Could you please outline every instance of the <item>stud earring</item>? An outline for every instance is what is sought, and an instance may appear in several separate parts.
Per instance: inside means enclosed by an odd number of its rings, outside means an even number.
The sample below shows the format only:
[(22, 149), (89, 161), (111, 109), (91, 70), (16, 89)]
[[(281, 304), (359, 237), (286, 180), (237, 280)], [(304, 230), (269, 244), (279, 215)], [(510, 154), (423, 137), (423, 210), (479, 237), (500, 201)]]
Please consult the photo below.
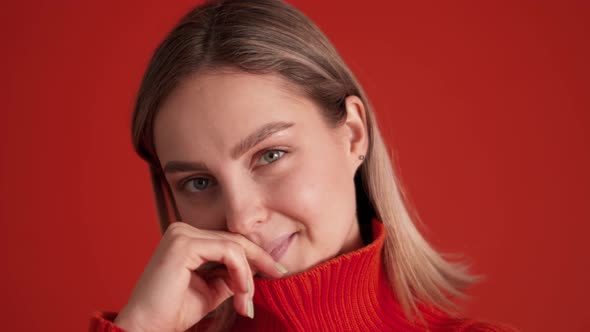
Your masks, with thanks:
[(365, 160), (365, 155), (359, 155), (359, 159), (361, 160)]

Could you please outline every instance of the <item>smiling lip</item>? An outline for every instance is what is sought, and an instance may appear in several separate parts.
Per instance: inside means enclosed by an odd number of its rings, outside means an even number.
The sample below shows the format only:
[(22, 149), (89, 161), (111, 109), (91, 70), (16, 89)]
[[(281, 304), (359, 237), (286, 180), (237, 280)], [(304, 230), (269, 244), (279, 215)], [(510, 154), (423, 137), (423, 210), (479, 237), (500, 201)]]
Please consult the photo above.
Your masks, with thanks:
[(265, 249), (272, 257), (277, 262), (287, 251), (294, 237), (295, 233), (282, 236), (276, 239)]

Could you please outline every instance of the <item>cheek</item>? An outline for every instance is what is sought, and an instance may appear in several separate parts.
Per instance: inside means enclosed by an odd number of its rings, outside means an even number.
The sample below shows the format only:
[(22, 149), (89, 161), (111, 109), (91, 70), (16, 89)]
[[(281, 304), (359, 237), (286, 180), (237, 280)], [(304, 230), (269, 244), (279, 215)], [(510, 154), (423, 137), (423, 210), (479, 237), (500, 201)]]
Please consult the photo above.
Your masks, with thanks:
[(275, 183), (271, 194), (269, 198), (271, 203), (269, 207), (277, 213), (283, 214), (292, 219), (305, 224), (304, 227), (313, 227), (319, 230), (319, 225), (324, 225), (333, 228), (326, 220), (348, 220), (347, 216), (354, 213), (354, 187), (350, 185), (345, 169), (333, 158), (327, 158), (325, 153), (322, 158), (311, 158), (311, 160), (321, 160), (321, 162), (301, 162), (280, 179), (280, 183)]
[(309, 222), (309, 220), (317, 218), (318, 207), (322, 205), (322, 184), (313, 173), (301, 167), (297, 167), (280, 179), (280, 183), (276, 183), (273, 187), (272, 193), (269, 198), (271, 203), (269, 207), (277, 213), (285, 215), (290, 218), (300, 222)]

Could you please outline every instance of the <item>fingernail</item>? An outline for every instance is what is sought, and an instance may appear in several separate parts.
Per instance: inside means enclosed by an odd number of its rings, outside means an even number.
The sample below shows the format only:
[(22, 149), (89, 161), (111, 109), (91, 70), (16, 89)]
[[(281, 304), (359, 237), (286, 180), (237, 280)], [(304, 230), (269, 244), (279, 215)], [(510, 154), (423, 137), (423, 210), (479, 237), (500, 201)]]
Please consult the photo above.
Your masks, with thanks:
[(252, 278), (248, 278), (248, 295), (251, 296), (253, 295), (253, 285)]
[(248, 303), (248, 317), (252, 319), (254, 318), (254, 305), (252, 300), (249, 300)]
[(277, 263), (274, 264), (276, 269), (282, 273), (283, 273), (283, 274), (287, 272), (286, 268), (281, 265), (281, 264), (277, 262)]

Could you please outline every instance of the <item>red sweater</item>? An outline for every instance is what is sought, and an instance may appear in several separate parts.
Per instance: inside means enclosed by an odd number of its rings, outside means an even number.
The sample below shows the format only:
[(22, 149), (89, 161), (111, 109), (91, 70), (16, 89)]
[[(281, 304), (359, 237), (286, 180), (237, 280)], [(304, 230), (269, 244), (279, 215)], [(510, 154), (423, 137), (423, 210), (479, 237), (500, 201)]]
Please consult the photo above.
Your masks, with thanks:
[[(299, 274), (275, 280), (255, 278), (255, 319), (239, 316), (234, 326), (233, 331), (394, 331), (423, 331), (442, 332), (453, 331), (492, 332), (515, 331), (514, 329), (461, 318), (452, 318), (441, 311), (431, 307), (419, 307), (428, 327), (410, 323), (404, 316), (400, 306), (395, 300), (382, 266), (382, 250), (385, 238), (385, 232), (382, 224), (374, 219), (373, 226), (374, 241), (366, 246), (355, 251), (334, 258)], [(112, 323), (116, 316), (115, 312), (97, 312), (91, 319), (90, 332), (122, 332), (123, 330)]]

